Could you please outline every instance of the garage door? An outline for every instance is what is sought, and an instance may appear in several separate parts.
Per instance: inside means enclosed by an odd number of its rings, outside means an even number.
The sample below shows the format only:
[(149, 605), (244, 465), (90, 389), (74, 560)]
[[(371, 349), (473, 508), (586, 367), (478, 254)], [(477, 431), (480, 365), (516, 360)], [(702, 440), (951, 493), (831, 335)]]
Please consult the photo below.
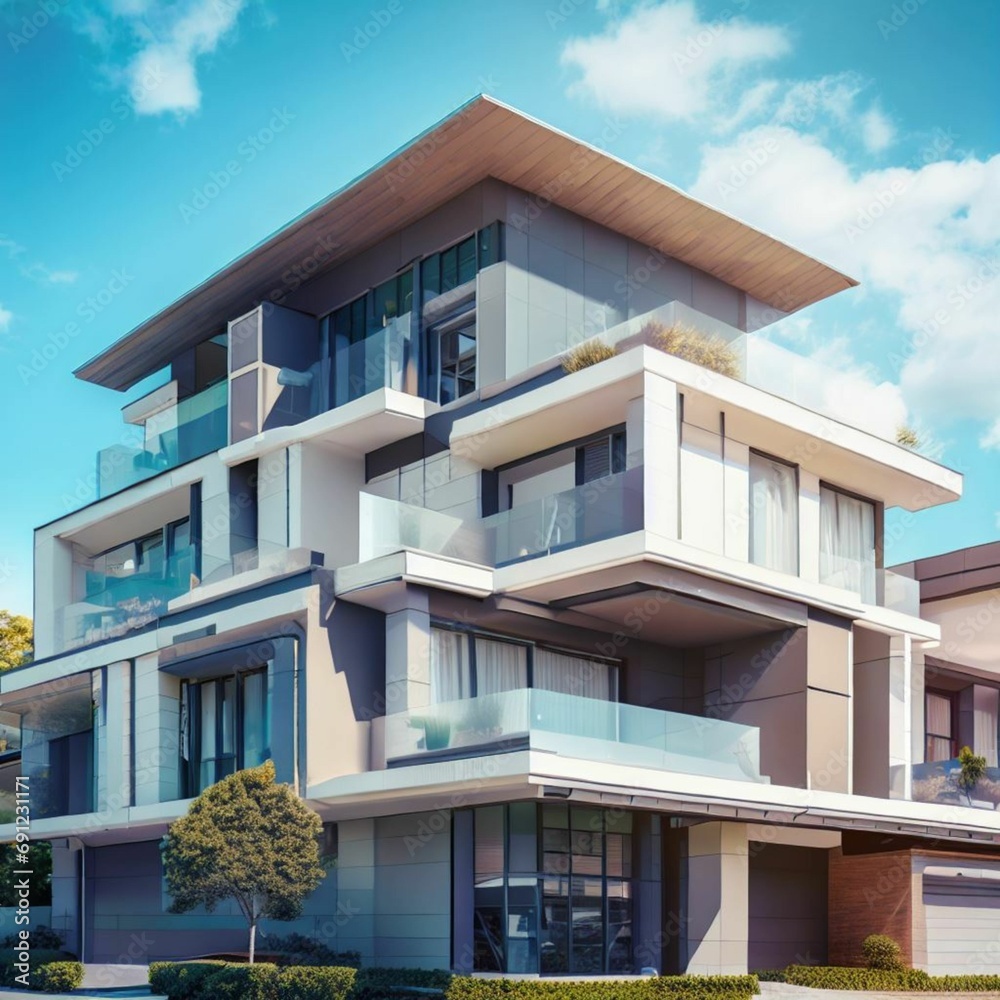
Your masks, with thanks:
[(934, 876), (924, 873), (923, 894), (926, 922), (928, 970), (931, 974), (964, 974), (983, 973), (1000, 974), (1000, 880), (995, 872), (972, 872), (963, 876)]

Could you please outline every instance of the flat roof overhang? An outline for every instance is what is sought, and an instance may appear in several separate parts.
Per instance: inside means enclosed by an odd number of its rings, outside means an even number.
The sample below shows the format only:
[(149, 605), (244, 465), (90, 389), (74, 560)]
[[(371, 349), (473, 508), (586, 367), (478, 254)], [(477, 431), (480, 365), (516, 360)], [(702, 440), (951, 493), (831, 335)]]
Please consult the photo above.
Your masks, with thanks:
[(710, 274), (783, 312), (792, 312), (857, 284), (856, 280), (797, 249), (710, 206), (597, 147), (558, 130), (481, 94), (239, 257), (76, 370), (78, 378), (124, 391), (235, 317), (247, 312), (277, 288), (290, 263), (321, 254), (324, 271), (363, 251), (489, 177), (520, 188)]
[(530, 749), (512, 752), (406, 766), (331, 778), (308, 785), (307, 797), (339, 820), (422, 811), (446, 803), (453, 807), (558, 796), (558, 800), (721, 819), (823, 829), (875, 831), (970, 843), (1000, 844), (1000, 817), (996, 813), (900, 799), (880, 799), (866, 796), (651, 769), (617, 762), (597, 762)]

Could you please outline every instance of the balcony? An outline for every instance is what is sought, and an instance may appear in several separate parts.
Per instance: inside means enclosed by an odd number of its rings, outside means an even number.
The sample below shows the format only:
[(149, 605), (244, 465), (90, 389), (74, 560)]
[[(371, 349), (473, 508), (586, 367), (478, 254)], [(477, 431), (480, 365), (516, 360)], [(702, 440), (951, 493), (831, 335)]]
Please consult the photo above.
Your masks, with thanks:
[(364, 493), (360, 497), (360, 562), (410, 548), (494, 568), (642, 529), (642, 467), (637, 467), (566, 491), (544, 497), (485, 518), (462, 519), (428, 509)]
[(156, 621), (166, 610), (169, 601), (191, 589), (198, 581), (195, 571), (197, 564), (196, 549), (189, 545), (171, 556), (161, 568), (124, 576), (113, 576), (88, 572), (85, 598), (57, 610), (55, 632), (56, 650), (62, 651), (123, 636)]
[(988, 767), (984, 776), (970, 789), (965, 789), (958, 783), (962, 768), (958, 759), (912, 765), (912, 800), (947, 805), (955, 805), (987, 810), (1000, 810), (1000, 768)]
[(120, 443), (104, 449), (97, 454), (97, 498), (104, 498), (161, 473), (218, 450), (227, 444), (228, 382), (221, 382), (201, 392), (155, 413), (144, 420), (141, 431), (142, 439), (138, 446)]
[(520, 689), (415, 709), (385, 717), (385, 749), (387, 767), (518, 750), (528, 750), (593, 761), (765, 784), (770, 780), (760, 774), (759, 729), (729, 722), (576, 696), (542, 689)]
[[(873, 419), (871, 408), (865, 405), (872, 388), (868, 377), (834, 368), (812, 358), (795, 353), (769, 340), (766, 334), (749, 334), (680, 302), (675, 301), (628, 320), (590, 339), (614, 347), (619, 353), (644, 343), (656, 346), (654, 328), (679, 326), (702, 336), (709, 345), (709, 350), (692, 352), (691, 344), (679, 347), (677, 354), (704, 366), (706, 379), (729, 376), (817, 413), (895, 443), (898, 428), (894, 424)], [(919, 452), (922, 447), (918, 444), (912, 447)], [(702, 359), (696, 360), (695, 355), (701, 353)]]
[(82, 599), (57, 610), (55, 632), (56, 652), (62, 652), (82, 646), (120, 638), (157, 621), (166, 613), (171, 602), (187, 594), (204, 593), (204, 600), (239, 587), (239, 578), (245, 575), (251, 583), (297, 573), (323, 561), (320, 555), (309, 550), (231, 536), (231, 554), (228, 558), (197, 551), (195, 545), (184, 547), (168, 558), (162, 567), (125, 576), (113, 576), (87, 571), (87, 595)]

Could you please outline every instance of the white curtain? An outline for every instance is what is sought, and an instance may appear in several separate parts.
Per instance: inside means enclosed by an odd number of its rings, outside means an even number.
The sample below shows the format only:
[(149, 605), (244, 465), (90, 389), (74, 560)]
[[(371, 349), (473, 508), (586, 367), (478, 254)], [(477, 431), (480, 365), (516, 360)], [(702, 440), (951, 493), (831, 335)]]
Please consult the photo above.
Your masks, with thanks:
[(561, 693), (602, 700), (611, 700), (611, 672), (614, 668), (610, 664), (582, 657), (578, 657), (537, 647), (534, 654), (534, 687)]
[(998, 709), (1000, 709), (1000, 690), (979, 685), (975, 685), (974, 694), (974, 749), (976, 753), (984, 756), (989, 767), (998, 767)]
[(430, 665), (430, 692), (432, 705), (466, 698), (470, 696), (469, 645), (468, 635), (447, 629), (431, 628)]
[(859, 593), (865, 603), (875, 604), (876, 594), (874, 504), (851, 497), (822, 486), (820, 514), (820, 581)]
[(476, 684), (477, 696), (527, 688), (527, 651), (525, 647), (511, 643), (477, 637), (475, 641), (476, 663)]
[(750, 561), (757, 565), (792, 574), (798, 573), (798, 498), (795, 467), (752, 453), (750, 457)]
[(951, 699), (934, 693), (927, 693), (926, 698), (925, 728), (926, 740), (926, 760), (930, 762), (940, 760), (949, 760), (952, 756), (952, 745), (951, 740), (953, 719)]

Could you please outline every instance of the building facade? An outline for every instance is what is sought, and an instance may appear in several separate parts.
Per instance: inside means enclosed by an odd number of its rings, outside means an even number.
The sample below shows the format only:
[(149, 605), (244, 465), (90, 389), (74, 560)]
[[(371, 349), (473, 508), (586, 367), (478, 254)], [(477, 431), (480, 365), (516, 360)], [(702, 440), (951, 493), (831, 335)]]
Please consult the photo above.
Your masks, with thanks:
[[(0, 712), (32, 788), (32, 835), (56, 843), (52, 922), (88, 961), (116, 961), (141, 939), (145, 959), (192, 956), (245, 947), (245, 927), (235, 910), (169, 915), (157, 844), (194, 795), (223, 776), (266, 760), (321, 814), (330, 872), (295, 924), (264, 927), (266, 934), (298, 930), (373, 963), (549, 975), (665, 971), (724, 972), (825, 960), (853, 947), (850, 933), (886, 930), (901, 856), (912, 865), (959, 866), (998, 848), (998, 813), (922, 794), (925, 762), (944, 750), (925, 667), (944, 625), (921, 610), (918, 579), (883, 567), (884, 510), (919, 510), (960, 497), (961, 476), (866, 427), (866, 415), (838, 408), (832, 374), (768, 341), (766, 325), (854, 284), (832, 268), (591, 147), (487, 98), (477, 98), (101, 353), (76, 375), (120, 392), (161, 371), (160, 387), (124, 405), (122, 440), (99, 453), (93, 501), (35, 532), (36, 662), (0, 677)], [(948, 962), (911, 938), (913, 961), (941, 970)], [(853, 883), (854, 921), (843, 928), (841, 889)], [(982, 916), (1000, 934), (1000, 904)]]

